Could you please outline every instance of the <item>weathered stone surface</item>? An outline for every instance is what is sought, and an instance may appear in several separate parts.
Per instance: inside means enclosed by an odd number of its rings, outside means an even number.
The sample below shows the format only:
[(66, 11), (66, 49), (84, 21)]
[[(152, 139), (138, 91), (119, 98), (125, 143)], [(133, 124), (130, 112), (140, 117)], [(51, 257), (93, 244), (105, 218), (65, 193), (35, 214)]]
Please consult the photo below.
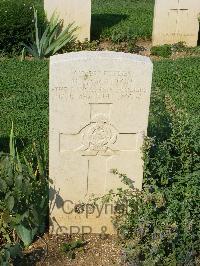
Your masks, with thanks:
[[(52, 210), (51, 217), (54, 221), (52, 232), (69, 232), (71, 226), (78, 226), (82, 231), (81, 226), (91, 226), (93, 234), (101, 232), (101, 227), (106, 226), (107, 233), (113, 233), (113, 228), (110, 219), (111, 210), (104, 211), (98, 216), (98, 209), (87, 217), (85, 211), (81, 215), (72, 211), (76, 204), (87, 201), (93, 195), (100, 197), (112, 189), (121, 188), (122, 184), (118, 177), (111, 173), (110, 169), (117, 169), (120, 173), (124, 173), (135, 182), (135, 187), (141, 190), (143, 175), (143, 165), (141, 148), (143, 143), (143, 138), (147, 131), (152, 75), (152, 64), (149, 58), (130, 54), (111, 52), (79, 52), (53, 56), (50, 61), (50, 177), (53, 181), (50, 197), (51, 201), (55, 192), (59, 195), (53, 200), (56, 204)], [(103, 206), (99, 205), (99, 210)]]
[(156, 0), (155, 3), (154, 17), (153, 30), (153, 37), (152, 35), (153, 42), (153, 46), (161, 45), (166, 44), (172, 44), (180, 42), (184, 42), (188, 46), (197, 46), (198, 35), (199, 29), (199, 23), (198, 18), (200, 14), (200, 0)]
[(44, 8), (46, 12), (48, 20), (49, 19), (55, 11), (58, 14), (60, 19), (63, 19), (63, 25), (66, 26), (69, 24), (74, 22), (74, 25), (79, 27), (79, 28), (76, 33), (77, 37), (79, 41), (85, 41), (85, 39), (91, 40), (90, 39), (90, 38), (91, 16), (91, 0), (44, 0)]

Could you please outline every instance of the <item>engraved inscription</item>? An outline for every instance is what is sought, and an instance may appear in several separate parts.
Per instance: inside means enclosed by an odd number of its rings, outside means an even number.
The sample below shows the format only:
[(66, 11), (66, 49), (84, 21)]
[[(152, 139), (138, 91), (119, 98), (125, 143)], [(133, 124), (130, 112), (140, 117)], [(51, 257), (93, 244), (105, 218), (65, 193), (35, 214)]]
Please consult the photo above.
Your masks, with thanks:
[[(103, 100), (101, 101), (116, 99), (120, 100), (121, 99), (141, 98), (141, 96), (147, 92), (145, 88), (136, 88), (134, 74), (130, 72), (120, 71), (76, 71), (71, 73), (72, 79), (68, 83), (68, 85), (61, 84), (53, 88), (56, 97), (62, 100), (68, 100), (72, 101), (75, 100), (90, 101)], [(103, 75), (103, 78), (100, 76)]]

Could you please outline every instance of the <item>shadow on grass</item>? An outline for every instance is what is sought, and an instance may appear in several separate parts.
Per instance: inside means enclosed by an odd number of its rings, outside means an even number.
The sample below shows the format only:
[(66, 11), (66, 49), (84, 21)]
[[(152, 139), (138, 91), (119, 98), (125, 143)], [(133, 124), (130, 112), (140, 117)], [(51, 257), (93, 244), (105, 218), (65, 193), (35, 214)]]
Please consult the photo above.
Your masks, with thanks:
[[(9, 148), (10, 138), (8, 137), (0, 137), (0, 152), (9, 153)], [(19, 138), (15, 139), (16, 141), (16, 146), (19, 153), (23, 151), (26, 146), (26, 145), (30, 144), (30, 140), (26, 139), (27, 138), (21, 139), (23, 138), (17, 139)]]
[(151, 118), (150, 116), (148, 128), (148, 134), (146, 134), (150, 137), (156, 137), (159, 141), (163, 141), (168, 139), (171, 134), (170, 121), (169, 117), (166, 115), (165, 117), (164, 115), (158, 118), (152, 117)]
[(168, 139), (171, 134), (171, 119), (168, 111), (166, 110), (165, 101), (164, 97), (160, 95), (159, 96), (155, 94), (155, 95), (152, 96), (151, 100), (149, 117), (148, 132), (147, 136), (148, 135), (150, 137), (155, 137), (160, 141), (164, 141), (164, 140)]
[(199, 22), (199, 27), (198, 40), (197, 45), (200, 46), (200, 24)]
[(47, 256), (47, 252), (46, 248), (36, 247), (35, 250), (32, 251), (25, 254), (23, 258), (16, 258), (13, 263), (13, 266), (34, 266), (38, 265), (38, 261), (40, 263), (44, 262)]
[(104, 29), (109, 28), (117, 24), (121, 21), (127, 18), (127, 15), (111, 14), (94, 14), (92, 15), (91, 32), (91, 36), (92, 40), (96, 40), (100, 39), (100, 37)]

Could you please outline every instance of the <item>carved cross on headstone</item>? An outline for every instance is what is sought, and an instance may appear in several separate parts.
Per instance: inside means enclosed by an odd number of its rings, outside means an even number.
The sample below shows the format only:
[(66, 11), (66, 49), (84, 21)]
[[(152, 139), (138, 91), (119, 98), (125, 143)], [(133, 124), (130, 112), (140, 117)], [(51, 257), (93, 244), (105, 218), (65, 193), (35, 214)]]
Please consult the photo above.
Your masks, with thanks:
[[(108, 169), (108, 161), (113, 157), (118, 155), (122, 153), (131, 152), (136, 152), (137, 148), (138, 137), (142, 138), (140, 133), (138, 136), (137, 132), (121, 132), (114, 126), (110, 120), (111, 114), (111, 103), (103, 104), (97, 104), (93, 103), (95, 104), (90, 104), (90, 116), (88, 124), (87, 124), (77, 132), (65, 133), (60, 133), (60, 152), (73, 152), (80, 155), (83, 159), (88, 161), (87, 182), (86, 195), (90, 194), (91, 191), (93, 191), (93, 173), (96, 173), (99, 169), (103, 169), (100, 177), (99, 175), (99, 180), (95, 179), (95, 183), (94, 186), (97, 186), (96, 182), (99, 182), (99, 189), (104, 193), (106, 189), (106, 180), (103, 180), (104, 176), (107, 180), (107, 176), (111, 169)], [(104, 184), (102, 187), (102, 182)]]
[(197, 46), (199, 30), (199, 21), (198, 21), (200, 9), (200, 0), (155, 0), (154, 17), (152, 39), (152, 46), (158, 46), (166, 44), (175, 44), (181, 42), (183, 42), (186, 46), (193, 47)]
[(182, 21), (183, 23), (183, 20), (187, 19), (187, 17), (185, 13), (186, 12), (188, 12), (188, 8), (182, 8), (181, 5), (180, 0), (178, 2), (178, 6), (179, 7), (170, 9), (170, 13), (174, 15), (175, 15), (176, 24), (176, 28), (175, 32), (176, 34), (180, 32)]

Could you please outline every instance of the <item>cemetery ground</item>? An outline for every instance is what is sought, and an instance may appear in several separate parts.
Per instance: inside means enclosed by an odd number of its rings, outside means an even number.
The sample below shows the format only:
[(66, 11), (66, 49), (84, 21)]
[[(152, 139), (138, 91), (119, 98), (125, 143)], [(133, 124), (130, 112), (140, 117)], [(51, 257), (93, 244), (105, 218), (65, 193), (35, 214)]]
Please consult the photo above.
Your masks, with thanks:
[[(1, 97), (0, 101), (1, 111), (0, 121), (1, 125), (1, 148), (4, 152), (8, 152), (10, 128), (12, 127), (11, 120), (14, 124), (14, 131), (16, 138), (19, 152), (29, 157), (32, 152), (32, 143), (34, 140), (41, 141), (48, 146), (48, 60), (39, 61), (37, 60), (28, 60), (21, 62), (17, 59), (1, 59), (0, 72), (0, 93)], [(199, 118), (199, 96), (200, 92), (199, 57), (189, 57), (173, 60), (167, 59), (154, 61), (154, 68), (149, 129), (148, 135), (152, 137), (165, 134), (165, 127), (163, 111), (164, 105), (164, 96), (169, 95), (173, 100), (177, 107), (183, 109), (193, 117)], [(77, 252), (76, 259), (72, 261), (60, 251), (58, 243), (62, 244), (62, 239), (48, 240), (47, 235), (45, 237), (49, 247), (50, 253), (48, 262), (52, 263), (57, 261), (58, 265), (65, 263), (65, 265), (90, 265), (96, 261), (96, 265), (119, 265), (119, 259), (123, 257), (122, 246), (111, 238), (103, 240), (99, 237), (92, 239), (86, 247)], [(43, 261), (46, 244), (43, 239), (35, 243), (31, 249), (25, 252), (30, 255), (27, 266), (31, 262), (39, 260), (37, 265), (45, 265)], [(68, 241), (67, 236), (63, 242)], [(39, 252), (39, 259), (36, 256)], [(77, 264), (82, 262), (84, 264)]]
[[(68, 51), (93, 50), (111, 50), (135, 53), (152, 57), (154, 67), (148, 132), (148, 136), (152, 138), (153, 144), (145, 155), (145, 177), (144, 185), (152, 190), (142, 196), (145, 204), (141, 205), (144, 209), (144, 214), (139, 213), (139, 217), (147, 226), (150, 220), (158, 224), (159, 233), (165, 234), (163, 223), (170, 232), (166, 241), (168, 245), (163, 244), (157, 239), (150, 240), (152, 234), (146, 234), (144, 238), (139, 241), (136, 236), (140, 250), (146, 259), (146, 265), (157, 265), (155, 261), (162, 257), (162, 265), (200, 265), (199, 248), (199, 214), (198, 210), (199, 202), (199, 133), (200, 115), (199, 111), (200, 101), (200, 46), (193, 48), (187, 48), (182, 43), (152, 48), (151, 40), (154, 0), (148, 0), (114, 0), (93, 0), (92, 9), (92, 42), (67, 46)], [(32, 170), (39, 177), (48, 177), (48, 161), (47, 157), (48, 145), (49, 113), (49, 59), (36, 60), (28, 55), (22, 63), (20, 54), (2, 52), (0, 63), (0, 152), (9, 153), (12, 146), (11, 130), (13, 122), (17, 151), (21, 159), (25, 158), (35, 166)], [(90, 235), (83, 238), (79, 236), (52, 236), (47, 234), (48, 228), (47, 218), (43, 219), (46, 234), (38, 234), (31, 246), (24, 249), (24, 259), (18, 258), (14, 261), (14, 265), (125, 265), (125, 260), (133, 263), (129, 265), (140, 265), (135, 254), (139, 252), (133, 240), (134, 230), (138, 231), (140, 221), (136, 221), (130, 214), (127, 219), (126, 229), (130, 235), (119, 239), (115, 237)], [(5, 229), (16, 244), (19, 240), (5, 224)], [(76, 248), (63, 251), (63, 244), (74, 243)], [(25, 189), (29, 189), (26, 179), (30, 176), (24, 171), (23, 184)], [(0, 230), (0, 248), (4, 243), (5, 239), (4, 232)], [(3, 183), (0, 182), (0, 208), (2, 203), (1, 195), (5, 195), (3, 191)], [(35, 185), (36, 192), (39, 198), (41, 194), (39, 187)], [(153, 247), (154, 253), (151, 257), (147, 257)], [(41, 187), (46, 189), (46, 183), (40, 182)], [(13, 204), (18, 205), (17, 195)], [(155, 176), (155, 182), (150, 181)], [(28, 207), (24, 204), (23, 209)], [(37, 146), (35, 150), (33, 143)], [(80, 246), (76, 244), (81, 241)], [(178, 237), (174, 237), (177, 232)], [(152, 159), (150, 163), (148, 158)]]

